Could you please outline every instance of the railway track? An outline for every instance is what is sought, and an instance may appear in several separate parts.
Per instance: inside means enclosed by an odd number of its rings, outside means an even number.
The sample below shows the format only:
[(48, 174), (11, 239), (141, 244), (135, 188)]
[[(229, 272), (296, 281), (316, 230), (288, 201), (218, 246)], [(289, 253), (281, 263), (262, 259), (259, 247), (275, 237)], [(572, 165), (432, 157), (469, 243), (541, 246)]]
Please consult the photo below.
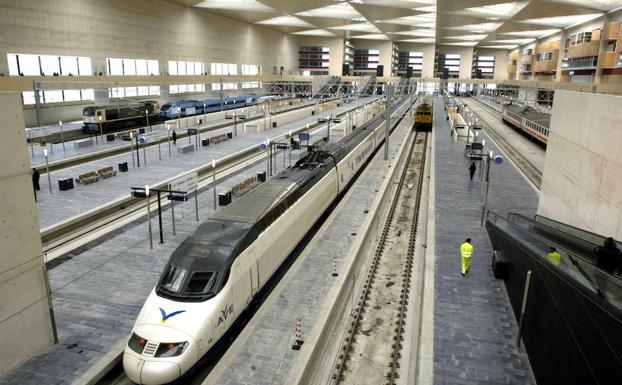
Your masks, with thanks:
[[(542, 171), (539, 169), (524, 156), (497, 130), (489, 122), (490, 120), (483, 117), (479, 113), (479, 119), (487, 133), (490, 137), (511, 159), (531, 182), (540, 190), (542, 180)], [(474, 100), (486, 110), (487, 114), (494, 116), (499, 116), (499, 112), (493, 108), (475, 98), (471, 98), (470, 100)]]
[(346, 334), (339, 349), (339, 358), (334, 367), (330, 384), (344, 384), (395, 385), (399, 374), (403, 335), (408, 304), (408, 297), (413, 269), (414, 248), (428, 135), (424, 132), (414, 132), (409, 152), (384, 224), (360, 293), (355, 295), (358, 301), (354, 308)]

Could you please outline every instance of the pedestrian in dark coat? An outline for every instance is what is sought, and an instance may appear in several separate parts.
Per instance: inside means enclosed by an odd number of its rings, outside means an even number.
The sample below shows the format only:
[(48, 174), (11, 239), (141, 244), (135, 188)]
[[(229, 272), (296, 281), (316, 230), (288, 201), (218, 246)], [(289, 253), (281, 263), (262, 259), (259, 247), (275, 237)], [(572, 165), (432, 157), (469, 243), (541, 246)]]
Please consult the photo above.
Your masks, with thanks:
[(33, 168), (32, 175), (32, 179), (33, 187), (36, 191), (40, 191), (40, 187), (39, 182), (40, 178), (40, 174), (36, 168)]
[(472, 162), (469, 168), (470, 179), (472, 180), (476, 170), (476, 167), (475, 162)]
[(177, 136), (175, 129), (174, 131), (173, 129), (172, 134), (173, 143), (176, 144)]

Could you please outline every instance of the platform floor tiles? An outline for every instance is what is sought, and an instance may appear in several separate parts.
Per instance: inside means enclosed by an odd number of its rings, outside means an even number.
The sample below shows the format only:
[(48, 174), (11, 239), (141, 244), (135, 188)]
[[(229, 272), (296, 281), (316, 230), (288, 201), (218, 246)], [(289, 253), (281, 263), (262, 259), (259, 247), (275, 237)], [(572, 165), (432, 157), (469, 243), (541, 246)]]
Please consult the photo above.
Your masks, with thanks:
[[(305, 364), (296, 361), (300, 351), (292, 350), (291, 346), (294, 329), (297, 321), (301, 321), (303, 336), (316, 326), (320, 312), (335, 282), (333, 275), (335, 259), (338, 273), (351, 247), (354, 238), (351, 234), (353, 227), (358, 228), (364, 220), (363, 208), (366, 201), (371, 204), (377, 193), (373, 187), (381, 185), (384, 177), (388, 174), (387, 168), (393, 155), (387, 161), (383, 161), (383, 152), (382, 147), (358, 181), (352, 188), (350, 196), (342, 201), (341, 206), (333, 215), (298, 258), (299, 262), (293, 266), (281, 282), (281, 287), (274, 292), (246, 327), (245, 338), (238, 338), (227, 354), (225, 366), (217, 367), (203, 384), (232, 385), (285, 385), (293, 383), (288, 380), (296, 365)], [(395, 132), (390, 143), (390, 154), (395, 154), (408, 133), (412, 124), (411, 118), (405, 118)], [(232, 371), (226, 368), (237, 368)]]
[[(469, 164), (464, 155), (465, 142), (452, 140), (441, 100), (437, 98), (435, 104), (434, 126), (435, 134), (435, 184), (436, 198), (435, 249), (436, 259), (434, 321), (434, 385), (511, 384), (536, 384), (524, 349), (516, 347), (514, 342), (517, 331), (517, 326), (503, 282), (494, 278), (490, 267), (492, 250), (484, 227), (479, 227), (482, 209), (483, 183), (478, 180), (478, 173), (471, 182), (468, 171)], [(508, 160), (500, 165), (491, 164), (491, 181), (489, 195), (489, 209), (504, 215), (511, 210), (530, 215), (535, 214), (538, 198), (536, 193)], [(459, 246), (468, 237), (472, 238), (475, 248), (470, 271), (465, 278), (460, 273), (461, 268)], [(500, 150), (486, 137), (486, 144), (498, 154)]]
[[(317, 122), (318, 117), (338, 113), (367, 102), (367, 100), (360, 100), (354, 103), (346, 104), (335, 109), (259, 133), (242, 133), (238, 131), (238, 137), (215, 145), (200, 147), (196, 151), (184, 154), (178, 154), (174, 145), (169, 158), (168, 144), (146, 148), (147, 166), (145, 166), (143, 149), (139, 151), (141, 168), (132, 168), (132, 155), (128, 153), (91, 162), (51, 173), (53, 195), (49, 193), (47, 175), (41, 175), (40, 185), (41, 189), (38, 194), (38, 208), (40, 225), (42, 229), (120, 198), (129, 196), (131, 186), (153, 185), (186, 171), (208, 164), (213, 159), (217, 160), (234, 153), (265, 141), (267, 138), (285, 134), (290, 130), (296, 129), (307, 123), (312, 124)], [(117, 168), (117, 163), (128, 162), (129, 171), (88, 185), (76, 184), (74, 189), (61, 192), (58, 188), (58, 179), (73, 177), (74, 178), (81, 174), (110, 166)], [(227, 132), (231, 128), (216, 130), (208, 135), (203, 133), (203, 138)], [(181, 138), (176, 142), (181, 146), (189, 143), (188, 138)]]

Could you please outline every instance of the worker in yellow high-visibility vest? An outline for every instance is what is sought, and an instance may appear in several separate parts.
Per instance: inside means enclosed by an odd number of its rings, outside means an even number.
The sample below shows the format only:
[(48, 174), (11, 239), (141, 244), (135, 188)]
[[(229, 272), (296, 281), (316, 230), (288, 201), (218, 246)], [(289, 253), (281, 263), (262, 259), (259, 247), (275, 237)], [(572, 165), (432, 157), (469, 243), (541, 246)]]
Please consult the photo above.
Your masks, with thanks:
[(467, 238), (465, 242), (460, 246), (461, 257), (462, 269), (462, 273), (461, 271), (462, 276), (465, 276), (469, 269), (471, 257), (474, 251), (474, 247), (471, 243), (471, 239)]

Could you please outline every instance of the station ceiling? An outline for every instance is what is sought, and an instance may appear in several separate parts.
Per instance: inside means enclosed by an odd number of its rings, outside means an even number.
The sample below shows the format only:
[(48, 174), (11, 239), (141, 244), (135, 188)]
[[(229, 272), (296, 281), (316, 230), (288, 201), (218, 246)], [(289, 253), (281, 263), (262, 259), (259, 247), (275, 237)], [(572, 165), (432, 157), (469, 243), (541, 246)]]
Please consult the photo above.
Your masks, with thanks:
[(474, 46), (492, 48), (511, 49), (517, 46), (554, 33), (562, 29), (594, 19), (610, 11), (622, 7), (622, 0), (529, 0), (509, 1), (487, 0), (185, 0), (171, 0), (176, 3), (203, 9), (208, 12), (292, 34), (306, 36), (343, 37), (429, 44), (433, 43), (460, 46)]

